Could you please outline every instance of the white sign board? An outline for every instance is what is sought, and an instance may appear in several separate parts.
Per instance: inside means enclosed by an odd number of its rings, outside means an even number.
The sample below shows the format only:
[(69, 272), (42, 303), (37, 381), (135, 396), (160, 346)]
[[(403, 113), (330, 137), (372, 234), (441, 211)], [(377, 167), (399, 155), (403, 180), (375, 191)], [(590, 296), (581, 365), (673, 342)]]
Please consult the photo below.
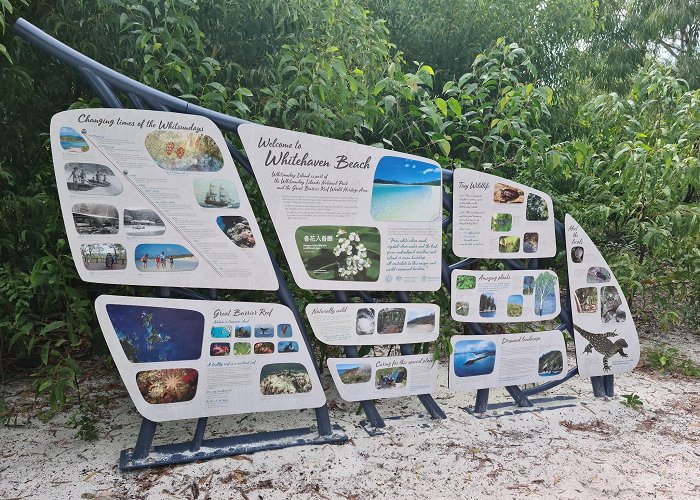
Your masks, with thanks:
[(636, 366), (640, 358), (640, 347), (636, 328), (627, 302), (618, 282), (601, 254), (583, 229), (568, 213), (565, 218), (567, 257), (573, 322), (574, 326), (577, 362), (580, 376), (586, 377), (606, 375), (630, 371)]
[(111, 354), (123, 381), (139, 413), (150, 420), (158, 422), (171, 420), (243, 413), (320, 407), (327, 401), (312, 360), (291, 310), (280, 304), (207, 301), (129, 297), (103, 295), (98, 298), (95, 305), (99, 322)]
[(402, 303), (396, 304), (389, 303), (353, 304), (309, 304), (306, 308), (307, 316), (317, 339), (326, 344), (333, 345), (378, 345), (432, 342), (438, 337), (439, 329), (440, 307), (433, 304)]
[(494, 323), (543, 321), (557, 317), (561, 310), (558, 276), (554, 272), (547, 270), (472, 271), (454, 270), (452, 274), (451, 289), (451, 315), (456, 321), (467, 322)]
[(433, 360), (433, 354), (415, 355), (387, 357), (353, 358), (331, 358), (327, 360), (330, 372), (340, 396), (347, 401), (360, 401), (376, 399), (391, 398), (413, 395), (429, 394), (437, 391), (438, 362)]
[(528, 258), (553, 257), (556, 253), (556, 246), (553, 205), (550, 197), (545, 193), (518, 183), (486, 173), (465, 169), (455, 169), (453, 180), (453, 252), (460, 257), (497, 258)]
[(250, 160), (295, 280), (300, 287), (313, 290), (413, 290), (434, 291), (440, 287), (442, 234), (442, 178), (440, 165), (428, 159), (332, 139), (252, 124), (243, 124), (238, 131)]
[(451, 337), (453, 352), (450, 356), (449, 381), (449, 390), (466, 391), (531, 383), (539, 383), (562, 379), (569, 372), (564, 338), (559, 330), (539, 332), (497, 335), (459, 335)]
[(277, 290), (278, 284), (266, 246), (236, 168), (220, 131), (209, 119), (197, 116), (141, 110), (81, 109), (55, 114), (51, 122), (51, 146), (61, 207), (72, 254), (81, 279), (90, 282), (139, 285)]

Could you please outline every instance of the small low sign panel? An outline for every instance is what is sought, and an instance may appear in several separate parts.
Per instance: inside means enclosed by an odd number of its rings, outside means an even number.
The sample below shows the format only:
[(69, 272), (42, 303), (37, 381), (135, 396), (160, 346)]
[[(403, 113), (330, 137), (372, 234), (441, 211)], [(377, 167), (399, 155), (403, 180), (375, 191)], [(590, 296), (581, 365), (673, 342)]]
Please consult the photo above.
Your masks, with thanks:
[(453, 186), (454, 191), (453, 250), (458, 257), (500, 258), (526, 258), (553, 257), (556, 253), (556, 247), (553, 206), (551, 199), (547, 194), (519, 183), (492, 175), (467, 169), (458, 169), (454, 171)]
[(291, 310), (280, 304), (230, 302), (128, 297), (102, 295), (95, 301), (98, 319), (109, 349), (122, 379), (139, 413), (147, 419), (158, 422), (171, 420), (230, 414), (320, 407), (327, 401), (311, 357)]
[(494, 323), (542, 321), (552, 319), (558, 316), (561, 310), (558, 276), (554, 272), (547, 270), (470, 271), (454, 270), (452, 274), (451, 293), (451, 315), (456, 321), (467, 322)]
[(270, 258), (245, 191), (221, 133), (210, 119), (191, 115), (138, 110), (86, 109), (57, 113), (51, 120), (51, 144), (59, 197), (71, 251), (81, 280), (92, 282), (141, 285), (277, 290), (278, 284)]
[(568, 213), (565, 218), (568, 272), (571, 292), (571, 305), (575, 336), (577, 362), (580, 376), (587, 377), (606, 375), (630, 371), (639, 363), (640, 351), (638, 335), (628, 304), (618, 282), (601, 254), (583, 229)]
[(409, 303), (411, 304), (373, 303), (375, 304), (309, 304), (306, 308), (307, 316), (317, 339), (326, 344), (333, 345), (377, 345), (431, 342), (437, 338), (439, 331), (439, 322), (440, 310), (438, 305)]
[(314, 290), (413, 290), (434, 291), (440, 287), (442, 234), (442, 178), (440, 165), (428, 159), (332, 139), (252, 124), (243, 124), (238, 130), (269, 210), (296, 283), (302, 288)]
[(438, 362), (434, 361), (432, 353), (424, 355), (416, 355), (388, 357), (352, 358), (331, 358), (327, 359), (329, 369), (340, 396), (347, 401), (362, 401), (376, 399), (400, 397), (412, 395), (430, 394), (437, 390)]
[(451, 342), (453, 351), (450, 356), (449, 383), (450, 390), (465, 391), (532, 383), (539, 383), (562, 379), (567, 374), (568, 366), (564, 338), (559, 330), (516, 334), (453, 336)]

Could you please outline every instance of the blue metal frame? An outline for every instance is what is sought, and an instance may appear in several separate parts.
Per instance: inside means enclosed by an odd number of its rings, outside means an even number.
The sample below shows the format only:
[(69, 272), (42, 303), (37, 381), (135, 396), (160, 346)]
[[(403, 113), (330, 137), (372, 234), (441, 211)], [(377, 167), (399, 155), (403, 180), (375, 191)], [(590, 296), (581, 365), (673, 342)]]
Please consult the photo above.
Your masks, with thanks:
[[(533, 407), (532, 403), (528, 397), (553, 388), (569, 380), (578, 374), (578, 368), (574, 367), (561, 379), (537, 385), (528, 389), (521, 389), (517, 386), (509, 386), (505, 387), (508, 393), (519, 407)], [(592, 389), (595, 397), (614, 397), (614, 375), (591, 377)], [(452, 271), (460, 269), (470, 269), (481, 261), (477, 258), (467, 258), (450, 265), (443, 259), (442, 281), (445, 287), (450, 291)], [(573, 337), (573, 326), (570, 306), (569, 287), (567, 287), (567, 293), (559, 317), (561, 322), (557, 329), (561, 331), (567, 330)], [(500, 259), (508, 268), (517, 270), (538, 269), (538, 259), (529, 259), (527, 263), (514, 259)], [(488, 409), (489, 389), (481, 389), (477, 391), (474, 407), (474, 413), (482, 413)], [(443, 193), (443, 208), (449, 215), (443, 221), (443, 230), (447, 230), (453, 220), (453, 201), (447, 193)], [(565, 227), (555, 218), (555, 233), (558, 246), (565, 246)], [(465, 323), (465, 330), (471, 334), (478, 335), (487, 334), (481, 323)], [(452, 182), (452, 171), (443, 169), (443, 183)]]
[[(306, 444), (342, 443), (349, 440), (340, 427), (331, 425), (327, 404), (315, 409), (317, 429), (307, 428), (262, 433), (207, 440), (203, 439), (207, 422), (206, 416), (198, 420), (193, 440), (184, 443), (170, 444), (151, 448), (158, 423), (143, 418), (136, 444), (132, 450), (123, 450), (120, 459), (120, 469), (127, 470), (207, 459)], [(123, 92), (135, 109), (150, 109), (206, 116), (222, 129), (233, 132), (245, 121), (192, 104), (137, 82), (95, 61), (55, 39), (27, 21), (21, 18), (15, 22), (14, 29), (16, 34), (63, 63), (77, 70), (99, 97), (105, 107), (118, 108), (124, 107), (116, 92)], [(270, 253), (271, 261), (279, 283), (277, 295), (280, 302), (291, 309), (300, 328), (301, 335), (320, 376), (319, 367), (295, 300), (274, 256)], [(216, 298), (216, 291), (212, 289), (207, 296), (191, 289), (158, 287), (158, 296), (165, 297), (175, 294), (188, 299), (207, 300)], [(234, 159), (254, 178), (253, 171), (246, 157), (227, 140), (226, 144)], [(152, 450), (159, 454), (157, 458), (149, 456)], [(199, 450), (206, 445), (206, 451)]]

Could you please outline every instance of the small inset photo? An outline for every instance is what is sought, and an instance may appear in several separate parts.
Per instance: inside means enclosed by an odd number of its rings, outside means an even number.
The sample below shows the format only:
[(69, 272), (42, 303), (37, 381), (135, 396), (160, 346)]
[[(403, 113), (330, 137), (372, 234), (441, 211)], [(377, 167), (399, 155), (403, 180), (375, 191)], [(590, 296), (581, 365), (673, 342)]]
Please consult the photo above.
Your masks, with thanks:
[(250, 338), (251, 336), (252, 329), (250, 325), (237, 325), (234, 331), (234, 334), (236, 338)]
[(375, 330), (376, 321), (375, 314), (375, 310), (371, 308), (362, 308), (358, 310), (356, 318), (356, 335), (372, 335)]
[(232, 330), (231, 326), (225, 325), (221, 326), (211, 326), (211, 338), (230, 338), (232, 335)]
[(210, 356), (226, 356), (230, 354), (231, 348), (230, 343), (211, 343), (210, 346)]
[(281, 338), (287, 338), (291, 337), (293, 332), (292, 327), (290, 324), (280, 324), (278, 325), (277, 326), (277, 336)]
[(270, 324), (255, 325), (254, 333), (255, 337), (261, 337), (265, 338), (274, 336), (274, 326)]
[(299, 352), (299, 344), (295, 341), (278, 341), (277, 352), (280, 353), (294, 353)]
[(515, 253), (519, 251), (520, 247), (520, 238), (516, 236), (501, 236), (499, 239), (499, 246), (498, 251), (501, 253)]
[(270, 354), (274, 353), (274, 343), (270, 342), (259, 342), (254, 344), (254, 354)]
[(394, 334), (403, 332), (406, 315), (406, 309), (402, 308), (387, 308), (380, 310), (377, 323), (377, 332), (380, 334)]

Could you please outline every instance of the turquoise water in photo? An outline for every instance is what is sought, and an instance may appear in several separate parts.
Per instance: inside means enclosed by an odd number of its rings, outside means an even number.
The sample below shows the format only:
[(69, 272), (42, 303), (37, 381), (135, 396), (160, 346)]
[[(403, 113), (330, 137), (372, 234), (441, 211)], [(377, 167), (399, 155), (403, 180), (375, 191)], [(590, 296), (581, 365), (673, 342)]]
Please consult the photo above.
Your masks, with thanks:
[(400, 221), (431, 221), (440, 216), (441, 204), (434, 199), (440, 196), (440, 186), (412, 185), (396, 185), (374, 184), (372, 192), (371, 215), (375, 220)]

